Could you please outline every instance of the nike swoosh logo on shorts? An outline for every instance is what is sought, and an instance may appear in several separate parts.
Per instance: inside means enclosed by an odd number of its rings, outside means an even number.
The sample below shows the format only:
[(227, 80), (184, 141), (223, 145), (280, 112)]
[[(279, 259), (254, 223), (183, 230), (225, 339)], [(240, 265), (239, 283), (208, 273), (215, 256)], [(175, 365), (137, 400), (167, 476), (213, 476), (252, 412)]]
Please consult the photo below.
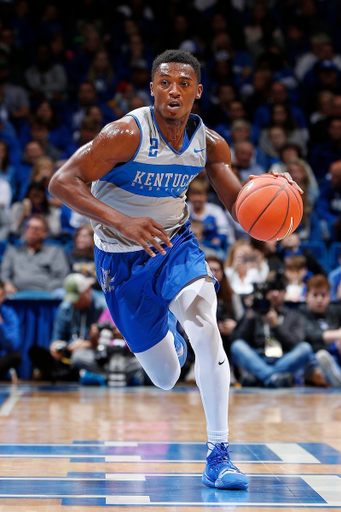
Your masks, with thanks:
[(194, 152), (197, 153), (201, 152), (206, 150), (206, 148), (202, 148), (204, 149), (194, 149)]

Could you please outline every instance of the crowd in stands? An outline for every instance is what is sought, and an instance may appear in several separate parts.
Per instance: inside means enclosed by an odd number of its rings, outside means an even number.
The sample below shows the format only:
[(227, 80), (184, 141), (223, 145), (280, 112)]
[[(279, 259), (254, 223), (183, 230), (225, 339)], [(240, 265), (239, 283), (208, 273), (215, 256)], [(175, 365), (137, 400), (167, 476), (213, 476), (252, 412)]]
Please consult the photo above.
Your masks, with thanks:
[[(221, 285), (218, 300), (219, 327), (239, 380), (268, 386), (289, 385), (298, 371), (305, 381), (319, 385), (340, 385), (341, 321), (338, 304), (341, 300), (341, 269), (339, 262), (341, 234), (341, 3), (337, 0), (210, 0), (193, 0), (188, 2), (147, 0), (76, 0), (71, 10), (66, 4), (52, 1), (12, 0), (0, 3), (0, 275), (3, 283), (0, 288), (9, 298), (28, 297), (33, 293), (61, 299), (65, 296), (65, 277), (78, 273), (88, 279), (95, 278), (92, 232), (88, 220), (75, 213), (49, 194), (48, 185), (53, 173), (79, 148), (93, 139), (104, 125), (121, 117), (131, 110), (152, 104), (149, 88), (151, 66), (154, 57), (167, 48), (180, 48), (191, 52), (199, 59), (202, 69), (203, 95), (193, 106), (193, 113), (200, 115), (207, 127), (216, 130), (230, 145), (233, 171), (244, 184), (251, 174), (255, 176), (274, 170), (290, 173), (303, 190), (304, 215), (296, 232), (279, 243), (253, 241), (224, 208), (203, 172), (190, 186), (188, 197), (192, 229)], [(95, 370), (92, 355), (86, 354), (88, 364), (79, 365), (78, 350), (95, 351), (99, 337), (89, 335), (91, 325), (86, 324), (88, 332), (54, 333), (49, 356), (33, 353), (36, 368), (44, 375), (61, 375), (64, 369), (56, 365), (56, 342), (71, 341), (73, 369)], [(4, 341), (3, 328), (10, 316), (6, 306), (0, 305), (0, 350), (13, 353), (19, 365), (18, 340)], [(254, 305), (263, 286), (263, 299), (270, 303), (269, 310), (261, 315)], [(70, 313), (65, 299), (56, 321), (60, 326), (60, 315), (67, 317)], [(95, 279), (91, 289), (100, 294), (100, 285)]]

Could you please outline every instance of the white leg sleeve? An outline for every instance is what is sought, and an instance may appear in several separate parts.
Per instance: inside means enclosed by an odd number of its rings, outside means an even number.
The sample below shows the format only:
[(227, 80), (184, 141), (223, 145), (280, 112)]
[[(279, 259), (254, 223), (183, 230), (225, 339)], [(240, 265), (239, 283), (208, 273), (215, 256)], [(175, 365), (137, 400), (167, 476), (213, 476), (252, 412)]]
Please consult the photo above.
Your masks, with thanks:
[(181, 369), (174, 345), (174, 338), (172, 333), (169, 330), (166, 337), (153, 347), (141, 353), (135, 353), (136, 357), (152, 381), (156, 386), (166, 390), (171, 389), (175, 384), (179, 378)]
[(217, 303), (216, 294), (212, 280), (207, 277), (195, 281), (183, 289), (172, 301), (169, 308), (179, 321), (188, 336), (195, 353), (195, 376), (200, 392), (206, 417), (208, 437), (211, 442), (227, 442), (228, 430), (228, 407), (230, 376), (229, 363), (223, 346), (216, 319), (216, 311)]

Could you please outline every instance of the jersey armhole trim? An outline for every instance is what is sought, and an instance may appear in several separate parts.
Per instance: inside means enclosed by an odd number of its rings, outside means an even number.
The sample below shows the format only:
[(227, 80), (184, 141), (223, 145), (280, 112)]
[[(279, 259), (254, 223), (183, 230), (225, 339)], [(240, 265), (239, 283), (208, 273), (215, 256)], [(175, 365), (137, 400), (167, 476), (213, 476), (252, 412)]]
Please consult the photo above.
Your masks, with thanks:
[(141, 147), (142, 143), (143, 134), (142, 129), (140, 122), (136, 116), (130, 113), (127, 114), (127, 116), (131, 116), (134, 119), (138, 126), (140, 133), (140, 140), (139, 145), (135, 153), (131, 159), (127, 162), (125, 162), (125, 164), (129, 162), (134, 161)]

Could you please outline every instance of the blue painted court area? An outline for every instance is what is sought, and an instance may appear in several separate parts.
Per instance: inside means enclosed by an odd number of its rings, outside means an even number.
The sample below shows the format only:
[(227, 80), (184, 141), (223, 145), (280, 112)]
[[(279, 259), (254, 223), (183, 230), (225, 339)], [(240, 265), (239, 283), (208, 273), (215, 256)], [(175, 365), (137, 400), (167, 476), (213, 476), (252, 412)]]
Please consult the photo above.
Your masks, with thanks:
[[(76, 441), (71, 444), (0, 444), (0, 458), (66, 458), (73, 462), (99, 463), (140, 462), (188, 463), (193, 462), (204, 462), (206, 457), (206, 448), (204, 443), (141, 442), (109, 441), (104, 442), (88, 441)], [(332, 465), (341, 464), (341, 453), (325, 443), (231, 443), (231, 458), (236, 463), (253, 463), (260, 464), (264, 463), (299, 464), (327, 464)]]
[(312, 507), (317, 508), (328, 507), (341, 508), (341, 475), (250, 475), (249, 491), (227, 491), (209, 488), (202, 485), (201, 474), (156, 474), (88, 473), (71, 472), (64, 478), (38, 477), (28, 478), (0, 477), (0, 498), (45, 499), (62, 499), (63, 506), (103, 506), (114, 505), (159, 506), (219, 506), (230, 505), (241, 506)]
[(6, 391), (0, 391), (0, 408), (8, 398), (10, 395), (10, 393)]

